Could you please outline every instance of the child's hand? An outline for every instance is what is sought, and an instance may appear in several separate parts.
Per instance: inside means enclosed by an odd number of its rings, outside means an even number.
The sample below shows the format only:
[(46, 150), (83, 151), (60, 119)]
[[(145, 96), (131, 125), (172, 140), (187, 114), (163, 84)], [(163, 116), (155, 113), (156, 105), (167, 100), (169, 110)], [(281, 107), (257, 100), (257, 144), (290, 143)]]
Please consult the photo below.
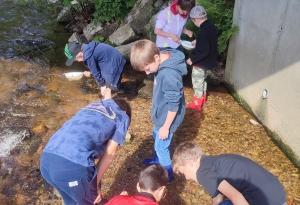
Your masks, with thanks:
[(192, 65), (192, 62), (190, 58), (185, 62), (189, 65)]
[(192, 41), (191, 43), (194, 47), (196, 45), (196, 39)]
[(168, 138), (169, 133), (169, 129), (164, 129), (166, 128), (162, 127), (159, 129), (158, 135), (159, 133), (159, 139), (164, 140)]
[(191, 38), (193, 37), (193, 32), (191, 30), (187, 30), (186, 34)]
[(92, 203), (94, 204), (98, 204), (102, 199), (102, 195), (100, 190), (98, 187), (97, 191), (98, 189), (98, 195), (94, 202)]
[(126, 191), (124, 191), (120, 193), (120, 195), (127, 196), (128, 196), (128, 192)]
[(178, 36), (174, 35), (171, 35), (173, 36), (169, 38), (178, 43), (180, 43), (180, 38)]
[(91, 76), (91, 72), (89, 71), (84, 71), (83, 75), (87, 77), (90, 77)]

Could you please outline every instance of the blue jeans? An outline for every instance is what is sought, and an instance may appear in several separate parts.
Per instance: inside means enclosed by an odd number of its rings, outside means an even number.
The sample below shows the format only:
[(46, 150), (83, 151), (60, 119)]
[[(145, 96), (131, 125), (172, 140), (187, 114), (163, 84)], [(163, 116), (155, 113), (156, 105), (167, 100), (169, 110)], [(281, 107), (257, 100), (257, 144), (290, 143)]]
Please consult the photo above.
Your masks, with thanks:
[(163, 140), (159, 139), (159, 137), (158, 130), (157, 130), (154, 128), (152, 132), (153, 132), (154, 144), (154, 148), (158, 157), (159, 161), (162, 166), (167, 166), (171, 165), (171, 159), (169, 149), (170, 144), (172, 139), (173, 133), (169, 133), (169, 135), (167, 139)]
[(41, 173), (44, 179), (51, 185), (56, 188), (62, 197), (65, 205), (92, 205), (98, 194), (97, 191), (97, 172), (96, 167), (85, 167), (81, 165), (72, 162), (57, 155), (43, 152), (40, 162), (40, 167)]

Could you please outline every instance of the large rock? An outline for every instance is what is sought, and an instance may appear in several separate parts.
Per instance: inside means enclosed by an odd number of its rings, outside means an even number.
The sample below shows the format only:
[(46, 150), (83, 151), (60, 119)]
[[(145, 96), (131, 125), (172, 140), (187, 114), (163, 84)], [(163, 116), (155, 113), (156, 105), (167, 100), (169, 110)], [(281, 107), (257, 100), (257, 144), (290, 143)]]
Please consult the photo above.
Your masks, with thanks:
[(117, 29), (113, 34), (109, 36), (109, 41), (114, 44), (119, 46), (127, 43), (132, 42), (137, 39), (139, 38), (136, 36), (134, 31), (129, 24), (125, 24)]
[(149, 21), (152, 17), (152, 12), (153, 8), (161, 8), (162, 5), (167, 2), (160, 0), (138, 0), (135, 5), (130, 12), (125, 18), (122, 22), (121, 25), (129, 24), (134, 31), (138, 34), (142, 34), (143, 32), (144, 27)]
[(155, 28), (155, 24), (158, 13), (153, 16), (152, 17), (149, 22), (149, 23), (144, 26), (143, 32), (143, 36), (148, 39), (154, 42), (155, 42), (156, 36), (157, 35), (153, 32)]
[(88, 41), (92, 41), (93, 40), (95, 36), (100, 36), (104, 37), (104, 39), (108, 38), (119, 26), (121, 24), (117, 22), (111, 23), (113, 24), (108, 23), (104, 25), (101, 23), (96, 24), (91, 23), (86, 27), (83, 30), (83, 32), (85, 36)]
[(77, 41), (81, 43), (88, 43), (88, 42), (84, 35), (80, 34), (79, 34), (76, 32), (74, 32), (70, 38), (69, 37), (68, 42)]
[(130, 58), (130, 53), (131, 47), (137, 42), (133, 42), (125, 45), (123, 45), (116, 47), (115, 47), (122, 55), (128, 62)]

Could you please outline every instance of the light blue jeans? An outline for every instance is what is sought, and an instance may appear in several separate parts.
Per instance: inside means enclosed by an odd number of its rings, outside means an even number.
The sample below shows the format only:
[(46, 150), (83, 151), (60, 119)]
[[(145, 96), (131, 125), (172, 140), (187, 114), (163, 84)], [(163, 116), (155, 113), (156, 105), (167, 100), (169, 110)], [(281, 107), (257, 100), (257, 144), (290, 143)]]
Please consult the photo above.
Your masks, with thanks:
[(167, 139), (163, 140), (159, 139), (158, 129), (157, 131), (154, 127), (152, 133), (153, 131), (154, 144), (154, 148), (158, 157), (159, 161), (162, 166), (167, 166), (171, 165), (171, 159), (169, 149), (170, 144), (172, 139), (173, 133), (169, 133), (169, 135)]

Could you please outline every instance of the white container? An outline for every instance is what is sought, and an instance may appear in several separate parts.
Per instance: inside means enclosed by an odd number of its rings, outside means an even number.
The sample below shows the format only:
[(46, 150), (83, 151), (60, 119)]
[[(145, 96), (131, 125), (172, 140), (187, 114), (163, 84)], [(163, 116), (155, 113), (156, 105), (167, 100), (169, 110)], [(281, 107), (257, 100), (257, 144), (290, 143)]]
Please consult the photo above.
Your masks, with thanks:
[(83, 76), (83, 72), (71, 72), (67, 73), (64, 73), (64, 74), (69, 81), (78, 80), (80, 80)]
[(191, 50), (195, 48), (195, 45), (194, 47), (190, 41), (181, 40), (181, 45), (187, 50)]

